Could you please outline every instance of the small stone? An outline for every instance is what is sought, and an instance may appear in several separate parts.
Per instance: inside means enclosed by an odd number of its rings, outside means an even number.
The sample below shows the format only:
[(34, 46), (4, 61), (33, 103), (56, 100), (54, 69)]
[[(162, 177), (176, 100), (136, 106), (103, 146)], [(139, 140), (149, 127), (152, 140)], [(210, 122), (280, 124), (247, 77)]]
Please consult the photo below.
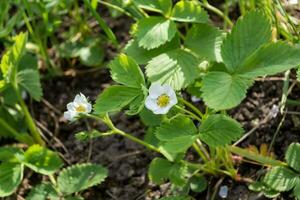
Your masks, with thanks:
[(270, 115), (273, 119), (274, 118), (278, 115), (279, 109), (278, 105), (273, 105), (270, 111)]
[(224, 199), (227, 198), (228, 194), (228, 186), (221, 186), (219, 192), (219, 196)]
[(199, 102), (201, 99), (195, 96), (192, 96), (191, 99), (192, 102)]

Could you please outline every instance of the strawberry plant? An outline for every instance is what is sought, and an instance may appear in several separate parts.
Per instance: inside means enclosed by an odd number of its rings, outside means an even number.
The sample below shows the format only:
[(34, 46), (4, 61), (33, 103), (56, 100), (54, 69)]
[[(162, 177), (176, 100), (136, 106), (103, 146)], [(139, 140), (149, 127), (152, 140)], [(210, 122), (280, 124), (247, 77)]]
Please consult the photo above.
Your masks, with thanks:
[[(0, 41), (4, 49), (0, 64), (0, 160), (0, 197), (11, 198), (20, 190), (26, 200), (81, 200), (94, 193), (90, 188), (103, 183), (114, 163), (108, 164), (104, 167), (92, 158), (95, 149), (107, 151), (113, 162), (131, 156), (130, 152), (115, 158), (111, 153), (116, 147), (121, 149), (122, 144), (114, 145), (93, 146), (93, 139), (113, 136), (124, 137), (153, 152), (147, 168), (147, 180), (157, 186), (166, 184), (169, 188), (165, 196), (153, 197), (162, 200), (192, 200), (207, 193), (206, 199), (214, 199), (217, 194), (222, 198), (230, 197), (230, 187), (222, 184), (223, 180), (231, 179), (239, 184), (247, 184), (250, 191), (258, 192), (268, 198), (276, 198), (287, 194), (296, 199), (300, 199), (300, 144), (294, 141), (284, 150), (284, 159), (279, 160), (278, 150), (272, 148), (288, 113), (286, 105), (299, 106), (299, 101), (290, 99), (289, 95), (298, 82), (292, 79), (295, 68), (299, 79), (300, 50), (298, 21), (288, 14), (289, 1), (223, 1), (218, 8), (212, 1), (180, 0), (111, 0), (55, 1), (13, 0), (8, 2), (0, 2)], [(281, 101), (278, 105), (270, 104), (272, 108), (266, 117), (247, 133), (248, 125), (238, 117), (234, 117), (232, 109), (240, 108), (256, 81), (284, 72)], [(89, 78), (90, 83), (97, 74), (105, 78), (105, 85), (93, 84), (93, 91), (73, 91), (78, 93), (70, 103), (62, 102), (67, 109), (61, 113), (56, 92), (64, 93), (64, 99), (74, 87), (73, 78)], [(275, 120), (276, 116), (282, 116), (271, 141), (257, 142), (259, 146), (241, 144), (243, 140), (270, 120)], [(47, 129), (48, 115), (41, 124), (36, 118), (34, 106), (42, 101), (54, 113), (47, 113), (54, 122), (54, 133)], [(59, 126), (66, 122), (78, 132), (74, 135), (79, 142), (70, 144), (72, 137)], [(257, 170), (255, 176), (251, 177), (239, 167), (244, 164), (259, 166), (262, 170)], [(143, 137), (137, 136), (129, 131), (131, 123), (141, 121)], [(132, 22), (129, 33), (118, 26), (126, 14), (128, 23)], [(72, 152), (88, 150), (88, 156), (71, 155), (65, 145), (72, 146)], [(120, 114), (127, 117), (129, 123), (121, 126), (116, 118)], [(43, 98), (50, 97), (49, 93), (56, 93), (54, 106)], [(107, 60), (108, 73), (102, 68), (81, 69), (82, 66), (97, 67), (104, 65)], [(104, 88), (95, 99), (92, 95), (95, 88)], [(84, 120), (85, 129), (77, 127), (78, 120)], [(113, 191), (116, 187), (111, 179), (106, 183)], [(105, 195), (112, 199), (119, 199), (105, 189)], [(57, 82), (54, 88), (47, 90), (47, 83)], [(61, 82), (65, 82), (67, 90), (60, 90)], [(128, 170), (128, 177), (134, 176), (134, 170)], [(80, 79), (80, 89), (85, 88), (85, 83)], [(136, 200), (142, 197), (129, 194)], [(29, 185), (23, 193), (23, 184)], [(61, 147), (67, 156), (59, 152)], [(122, 184), (132, 183), (126, 179)], [(113, 83), (106, 84), (111, 77)], [(88, 141), (89, 149), (83, 144)], [(114, 16), (112, 22), (108, 15)], [(127, 164), (120, 167), (127, 169)]]
[[(153, 16), (144, 13), (144, 17), (138, 18), (131, 31), (132, 39), (118, 56), (108, 65), (112, 78), (117, 84), (106, 88), (98, 97), (93, 107), (93, 113), (88, 108), (83, 112), (79, 111), (84, 103), (76, 105), (73, 109), (78, 113), (73, 116), (82, 117), (87, 117), (103, 121), (107, 126), (107, 132), (101, 132), (96, 130), (78, 133), (77, 138), (85, 139), (116, 134), (121, 135), (138, 143), (161, 155), (151, 161), (148, 172), (149, 179), (154, 183), (159, 184), (169, 181), (174, 187), (181, 188), (182, 195), (187, 195), (189, 190), (200, 192), (204, 191), (207, 184), (206, 175), (223, 176), (228, 176), (238, 181), (246, 180), (238, 172), (232, 157), (232, 153), (268, 166), (273, 166), (264, 179), (264, 184), (269, 188), (268, 192), (272, 191), (286, 191), (295, 187), (297, 192), (297, 181), (294, 172), (286, 168), (286, 164), (268, 157), (247, 151), (230, 145), (243, 135), (244, 131), (241, 124), (230, 116), (226, 111), (239, 105), (246, 96), (247, 91), (252, 85), (257, 77), (272, 75), (291, 69), (300, 64), (300, 49), (286, 41), (273, 41), (272, 36), (271, 23), (264, 13), (257, 11), (252, 11), (239, 18), (229, 34), (210, 24), (208, 15), (199, 2), (193, 1), (180, 1), (173, 6), (171, 0), (153, 2), (139, 1), (132, 3), (137, 8), (159, 13)], [(110, 115), (123, 110), (128, 115), (139, 115), (141, 119), (148, 128), (144, 141), (117, 128), (110, 119)], [(202, 99), (206, 106), (201, 110), (185, 99), (184, 92), (190, 93)], [(185, 154), (192, 148), (200, 158), (193, 161), (185, 160)], [(164, 199), (184, 199), (184, 197), (170, 197)], [(187, 23), (183, 32), (181, 28), (182, 22)], [(73, 110), (68, 105), (67, 115)], [(282, 174), (279, 178), (276, 174)], [(289, 149), (287, 155), (291, 154)]]

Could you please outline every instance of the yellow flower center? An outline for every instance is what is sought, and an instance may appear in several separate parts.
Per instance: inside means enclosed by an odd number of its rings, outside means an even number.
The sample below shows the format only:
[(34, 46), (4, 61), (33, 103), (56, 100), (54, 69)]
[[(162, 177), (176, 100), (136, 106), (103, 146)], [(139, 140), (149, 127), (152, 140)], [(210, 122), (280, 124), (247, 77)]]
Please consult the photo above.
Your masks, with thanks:
[(162, 95), (157, 98), (157, 105), (160, 107), (165, 107), (169, 104), (170, 100), (170, 97), (165, 94)]
[(86, 112), (86, 108), (82, 105), (78, 105), (80, 106), (76, 107), (76, 112), (81, 113)]

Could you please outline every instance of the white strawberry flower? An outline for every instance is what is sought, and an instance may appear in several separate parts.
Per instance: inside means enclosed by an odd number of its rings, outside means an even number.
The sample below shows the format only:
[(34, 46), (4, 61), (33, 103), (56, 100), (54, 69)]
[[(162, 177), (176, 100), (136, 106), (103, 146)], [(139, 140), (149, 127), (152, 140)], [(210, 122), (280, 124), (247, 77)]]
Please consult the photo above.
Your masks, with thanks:
[(89, 102), (87, 98), (81, 93), (79, 94), (77, 94), (74, 99), (73, 102), (68, 103), (67, 106), (67, 110), (68, 111), (64, 112), (64, 118), (67, 120), (72, 121), (81, 114), (87, 114), (91, 112), (92, 110), (92, 106)]
[(176, 94), (172, 87), (166, 84), (162, 85), (158, 83), (154, 83), (150, 86), (149, 90), (149, 94), (146, 99), (145, 101), (145, 105), (147, 109), (151, 110), (154, 114), (165, 114), (178, 102), (177, 99)]

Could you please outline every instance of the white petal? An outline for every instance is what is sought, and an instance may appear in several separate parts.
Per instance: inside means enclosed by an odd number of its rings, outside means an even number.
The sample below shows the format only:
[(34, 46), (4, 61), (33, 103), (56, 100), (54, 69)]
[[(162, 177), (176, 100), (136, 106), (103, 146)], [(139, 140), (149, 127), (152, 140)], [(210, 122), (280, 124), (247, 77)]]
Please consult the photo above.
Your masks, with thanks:
[(151, 98), (156, 98), (161, 95), (163, 94), (163, 89), (160, 83), (156, 82), (152, 84), (151, 85), (149, 89), (149, 96), (151, 96)]
[(89, 103), (87, 103), (86, 106), (86, 111), (87, 109), (86, 113), (90, 113), (92, 110), (92, 105)]
[(159, 107), (156, 102), (156, 99), (152, 98), (151, 96), (147, 96), (146, 101), (145, 99), (145, 104), (146, 108), (153, 111), (159, 108)]
[(67, 111), (65, 112), (64, 113), (64, 118), (67, 120), (72, 121), (76, 115), (76, 113), (75, 112)]
[(75, 111), (76, 109), (76, 107), (73, 102), (69, 103), (67, 105), (67, 110), (70, 111)]
[(152, 112), (155, 114), (167, 114), (169, 110), (170, 110), (172, 106), (168, 105), (168, 106), (161, 108), (158, 109)]
[(176, 96), (176, 94), (173, 88), (170, 86), (166, 84), (165, 84), (161, 87), (163, 87), (163, 92), (168, 95), (168, 96), (172, 98), (172, 97)]
[(87, 102), (87, 98), (81, 93), (79, 95), (78, 93), (75, 97), (73, 102), (78, 104), (80, 104), (78, 105), (83, 104)]
[(172, 106), (176, 105), (178, 102), (176, 95), (172, 95), (171, 97), (170, 95), (170, 100), (169, 105)]

